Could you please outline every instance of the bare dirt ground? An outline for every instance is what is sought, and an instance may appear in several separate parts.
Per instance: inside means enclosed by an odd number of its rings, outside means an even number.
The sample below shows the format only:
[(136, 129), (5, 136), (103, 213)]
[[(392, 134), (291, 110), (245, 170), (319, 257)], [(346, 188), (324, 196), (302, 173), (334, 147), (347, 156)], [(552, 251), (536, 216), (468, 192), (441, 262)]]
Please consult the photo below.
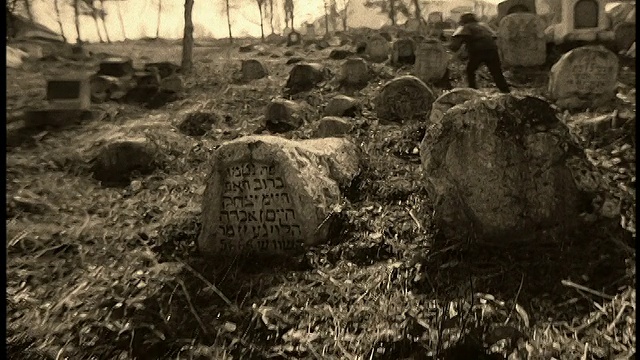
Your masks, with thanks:
[[(186, 77), (184, 97), (155, 111), (113, 102), (93, 106), (105, 115), (68, 130), (39, 132), (7, 152), (7, 341), (9, 359), (507, 359), (631, 359), (635, 352), (635, 244), (616, 221), (597, 221), (573, 239), (541, 239), (517, 246), (489, 247), (440, 239), (430, 224), (430, 210), (422, 184), (417, 148), (425, 129), (419, 124), (381, 125), (371, 112), (373, 96), (385, 81), (410, 70), (374, 65), (377, 78), (361, 91), (349, 93), (366, 105), (351, 136), (367, 153), (368, 167), (351, 189), (339, 215), (344, 220), (331, 243), (309, 250), (304, 257), (258, 266), (240, 258), (231, 265), (198, 254), (194, 243), (200, 228), (200, 201), (209, 167), (208, 157), (219, 143), (259, 130), (260, 118), (270, 98), (281, 93), (289, 71), (284, 47), (266, 46), (265, 55), (239, 53), (237, 46), (215, 42), (194, 47), (195, 72)], [(228, 120), (202, 138), (183, 136), (179, 144), (166, 143), (169, 165), (122, 188), (104, 188), (90, 176), (89, 164), (100, 137), (115, 131), (140, 131), (159, 122), (176, 126), (188, 110), (217, 111)], [(7, 69), (7, 112), (10, 123), (28, 105), (38, 104), (44, 96), (45, 74), (73, 69), (97, 70), (97, 62), (28, 62), (23, 69)], [(153, 61), (180, 61), (181, 44), (173, 41), (139, 42), (87, 45), (88, 50), (132, 57), (136, 66)], [(245, 85), (233, 84), (231, 74), (244, 58), (258, 58), (267, 65), (271, 76)], [(543, 94), (547, 76), (543, 69), (530, 73), (506, 73), (517, 94)], [(592, 109), (591, 115), (635, 106), (635, 71), (626, 69), (620, 79), (634, 79), (622, 87), (623, 99), (604, 109)], [(341, 91), (330, 81), (315, 90), (298, 96), (320, 110), (330, 96)], [(342, 61), (327, 60), (329, 50), (305, 52), (297, 47), (295, 55), (325, 64), (336, 74)], [(453, 86), (463, 86), (463, 64), (456, 60), (452, 66)], [(307, 127), (286, 136), (305, 138)], [(491, 88), (486, 71), (479, 85)]]

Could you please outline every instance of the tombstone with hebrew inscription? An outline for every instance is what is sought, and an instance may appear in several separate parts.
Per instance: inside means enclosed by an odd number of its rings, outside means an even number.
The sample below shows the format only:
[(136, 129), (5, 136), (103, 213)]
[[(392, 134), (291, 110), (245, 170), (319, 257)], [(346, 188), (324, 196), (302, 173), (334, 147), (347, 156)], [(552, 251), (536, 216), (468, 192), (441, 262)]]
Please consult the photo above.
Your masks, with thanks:
[(326, 242), (331, 221), (330, 216), (332, 209), (342, 201), (340, 186), (347, 184), (356, 176), (360, 169), (358, 147), (348, 140), (335, 138), (296, 141), (274, 136), (247, 136), (223, 144), (214, 155), (212, 171), (208, 179), (203, 201), (203, 229), (198, 241), (199, 250), (211, 254), (249, 253), (272, 254), (295, 253), (307, 246)]
[(525, 13), (514, 13), (506, 16), (500, 21), (498, 31), (498, 46), (501, 54), (502, 62), (505, 67), (518, 66), (526, 67), (543, 65), (546, 60), (546, 42), (544, 32), (546, 25), (542, 17), (535, 14)]

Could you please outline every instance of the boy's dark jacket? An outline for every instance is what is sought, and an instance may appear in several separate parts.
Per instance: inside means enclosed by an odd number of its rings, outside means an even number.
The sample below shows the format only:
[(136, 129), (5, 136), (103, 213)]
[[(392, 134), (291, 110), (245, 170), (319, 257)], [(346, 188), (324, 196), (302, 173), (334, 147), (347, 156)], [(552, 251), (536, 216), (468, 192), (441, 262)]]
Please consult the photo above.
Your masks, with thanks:
[(449, 48), (454, 51), (458, 51), (463, 44), (464, 44), (470, 56), (481, 53), (488, 50), (497, 50), (497, 45), (495, 40), (497, 37), (496, 33), (486, 24), (479, 22), (472, 22), (458, 27), (452, 36)]

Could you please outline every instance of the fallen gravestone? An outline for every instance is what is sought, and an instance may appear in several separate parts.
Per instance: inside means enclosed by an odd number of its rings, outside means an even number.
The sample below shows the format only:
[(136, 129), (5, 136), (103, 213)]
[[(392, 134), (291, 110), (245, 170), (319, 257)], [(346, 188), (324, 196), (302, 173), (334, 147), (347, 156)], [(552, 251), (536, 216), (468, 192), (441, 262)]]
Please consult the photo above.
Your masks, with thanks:
[(365, 52), (368, 59), (373, 62), (378, 63), (386, 61), (389, 57), (390, 49), (389, 41), (388, 41), (383, 37), (379, 35), (374, 35), (369, 38), (366, 44)]
[(267, 70), (263, 63), (259, 61), (254, 59), (248, 60), (243, 60), (241, 64), (241, 68), (242, 78), (245, 81), (250, 81), (260, 79), (265, 77), (269, 74)]
[(360, 104), (356, 99), (343, 95), (336, 95), (328, 102), (324, 110), (324, 116), (351, 117), (355, 117), (359, 113), (361, 108)]
[(452, 108), (446, 112), (439, 123), (435, 123), (428, 127), (420, 149), (422, 165), (429, 194), (433, 197), (436, 222), (445, 236), (460, 238), (475, 237), (480, 240), (505, 242), (522, 240), (522, 236), (529, 234), (543, 235), (540, 230), (567, 230), (576, 225), (580, 214), (581, 195), (574, 182), (571, 169), (565, 162), (567, 156), (583, 154), (573, 147), (567, 127), (556, 116), (556, 112), (550, 104), (540, 98), (499, 95), (488, 99), (473, 99)]
[(562, 56), (551, 68), (548, 88), (549, 98), (553, 99), (560, 108), (574, 109), (586, 107), (597, 107), (615, 98), (618, 73), (618, 59), (616, 55), (602, 46), (584, 46), (572, 50)]
[(445, 47), (437, 40), (426, 40), (419, 43), (416, 50), (416, 58), (413, 70), (413, 74), (424, 82), (427, 83), (432, 83), (441, 80), (446, 74), (450, 58)]
[(287, 36), (287, 46), (293, 46), (298, 45), (301, 43), (302, 39), (301, 34), (295, 31), (291, 31)]
[(415, 54), (415, 44), (413, 40), (409, 38), (404, 38), (402, 39), (398, 39), (393, 43), (392, 52), (391, 63), (394, 65), (401, 65), (414, 64), (416, 59)]
[(300, 104), (294, 101), (280, 98), (274, 99), (267, 105), (265, 113), (265, 126), (267, 130), (273, 133), (284, 133), (298, 128), (305, 123), (309, 110), (306, 104)]
[(360, 171), (360, 156), (357, 146), (345, 139), (334, 138), (293, 141), (274, 136), (248, 136), (225, 143), (217, 149), (213, 157), (212, 171), (208, 177), (202, 205), (202, 232), (198, 239), (198, 249), (206, 254), (218, 254), (226, 257), (242, 254), (262, 255), (296, 253), (308, 245), (316, 245), (327, 241), (332, 220), (330, 216), (335, 207), (343, 201), (340, 188), (349, 184)]
[(435, 99), (433, 91), (422, 81), (416, 77), (409, 75), (405, 75), (396, 78), (390, 81), (383, 86), (375, 101), (375, 108), (378, 118), (384, 121), (401, 122), (413, 119), (422, 119), (426, 120), (430, 113), (432, 105)]
[(292, 94), (313, 89), (318, 84), (326, 80), (329, 74), (323, 65), (316, 63), (303, 63), (294, 65), (289, 74), (289, 76), (285, 86), (290, 92)]
[(500, 21), (498, 31), (498, 46), (501, 54), (502, 64), (506, 67), (520, 66), (521, 67), (527, 67), (543, 65), (546, 61), (546, 42), (544, 33), (546, 26), (544, 19), (536, 14), (528, 13), (514, 13), (506, 16)]
[(429, 125), (440, 122), (445, 113), (454, 106), (461, 104), (469, 100), (479, 98), (485, 95), (481, 91), (470, 88), (456, 88), (442, 94), (434, 101), (429, 118)]
[(346, 119), (341, 117), (333, 116), (325, 116), (318, 121), (314, 125), (314, 129), (312, 137), (315, 138), (341, 137), (347, 134), (353, 129), (354, 125), (350, 119)]
[(344, 49), (334, 49), (329, 53), (329, 58), (335, 60), (342, 60), (354, 54), (352, 51)]
[(341, 71), (339, 81), (343, 86), (352, 87), (357, 87), (366, 86), (370, 78), (369, 69), (366, 62), (361, 58), (349, 58), (344, 61), (341, 67)]

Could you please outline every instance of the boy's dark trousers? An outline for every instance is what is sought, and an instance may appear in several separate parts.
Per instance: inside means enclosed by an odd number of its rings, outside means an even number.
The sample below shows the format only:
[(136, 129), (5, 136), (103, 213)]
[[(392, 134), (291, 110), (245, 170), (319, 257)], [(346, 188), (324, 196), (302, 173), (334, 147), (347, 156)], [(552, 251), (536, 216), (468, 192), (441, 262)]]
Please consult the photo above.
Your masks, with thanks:
[(466, 70), (467, 74), (468, 86), (475, 89), (477, 88), (476, 79), (476, 72), (482, 64), (486, 65), (496, 85), (501, 92), (505, 93), (509, 93), (510, 89), (506, 80), (502, 72), (501, 63), (498, 51), (494, 49), (495, 50), (486, 50), (474, 52), (469, 52), (469, 55)]

